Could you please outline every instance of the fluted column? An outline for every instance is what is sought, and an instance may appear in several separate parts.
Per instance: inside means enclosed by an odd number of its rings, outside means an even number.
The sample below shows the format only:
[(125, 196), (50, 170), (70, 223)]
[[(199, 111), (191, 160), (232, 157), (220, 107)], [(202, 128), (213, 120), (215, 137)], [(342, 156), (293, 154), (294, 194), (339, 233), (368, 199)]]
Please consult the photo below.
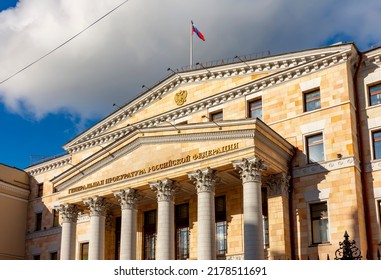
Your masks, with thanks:
[(59, 206), (58, 210), (61, 216), (62, 220), (62, 226), (61, 245), (60, 260), (75, 260), (76, 230), (77, 220), (80, 209), (77, 205), (69, 204), (65, 204)]
[(136, 203), (139, 196), (137, 190), (130, 188), (113, 193), (117, 197), (120, 203), (122, 212), (121, 219), (121, 229), (120, 252), (120, 260), (136, 260), (136, 234), (137, 216)]
[(267, 164), (262, 160), (256, 157), (252, 157), (252, 158), (233, 161), (233, 165), (235, 169), (239, 170), (243, 185), (243, 197), (244, 227), (244, 258), (247, 260), (264, 260), (263, 222), (262, 217), (261, 181), (262, 172), (267, 169)]
[(194, 181), (198, 196), (198, 210), (197, 215), (198, 223), (197, 227), (198, 231), (197, 235), (198, 239), (198, 260), (212, 260), (216, 259), (216, 236), (215, 213), (215, 205), (214, 201), (215, 193), (215, 185), (219, 180), (216, 174), (216, 171), (208, 168), (191, 173), (188, 174), (189, 178)]
[(151, 188), (156, 194), (158, 205), (158, 210), (157, 237), (157, 241), (156, 260), (171, 260), (175, 259), (175, 236), (174, 213), (174, 193), (177, 186), (176, 186), (175, 182), (169, 179), (166, 179), (149, 184)]
[(110, 204), (102, 197), (96, 196), (92, 198), (85, 199), (84, 202), (88, 207), (90, 211), (90, 225), (89, 248), (89, 260), (104, 260), (105, 232), (105, 225), (107, 210)]

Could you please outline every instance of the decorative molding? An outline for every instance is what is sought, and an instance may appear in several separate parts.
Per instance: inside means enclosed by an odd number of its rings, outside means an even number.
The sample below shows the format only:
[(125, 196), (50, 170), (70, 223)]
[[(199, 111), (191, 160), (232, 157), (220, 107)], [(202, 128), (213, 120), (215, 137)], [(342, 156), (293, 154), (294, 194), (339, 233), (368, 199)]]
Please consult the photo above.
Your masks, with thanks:
[[(184, 134), (179, 134), (164, 136), (158, 136), (139, 138), (128, 144), (119, 150), (113, 153), (114, 157), (109, 156), (99, 161), (88, 168), (83, 170), (66, 181), (56, 187), (57, 190), (60, 191), (80, 180), (86, 175), (88, 175), (108, 164), (112, 161), (121, 157), (128, 153), (130, 153), (145, 144), (159, 144), (179, 142), (209, 141), (217, 140), (240, 139), (252, 139), (255, 134), (255, 129), (249, 129), (247, 130), (222, 131), (202, 133)], [(69, 170), (64, 174), (52, 180), (54, 184), (63, 175), (69, 175), (77, 169), (81, 169), (83, 166), (88, 164), (93, 159), (89, 158), (79, 164), (69, 172)]]
[(44, 237), (59, 234), (62, 232), (62, 228), (60, 227), (54, 227), (44, 230), (36, 231), (32, 233), (28, 233), (26, 236), (26, 239), (29, 240)]
[(117, 197), (118, 200), (121, 206), (122, 211), (123, 210), (128, 209), (136, 209), (136, 205), (139, 198), (141, 198), (141, 196), (138, 192), (137, 190), (130, 188), (122, 190), (115, 192), (114, 191), (114, 196)]
[(196, 171), (188, 174), (189, 179), (193, 180), (193, 182), (196, 187), (197, 193), (204, 192), (210, 192), (214, 193), (215, 189), (215, 184), (219, 182), (221, 178), (217, 176), (216, 171), (208, 167), (208, 168), (203, 169), (199, 169)]
[(254, 156), (255, 157), (248, 158), (244, 158), (240, 160), (236, 160), (232, 162), (234, 169), (238, 170), (240, 174), (242, 182), (244, 183), (251, 182), (261, 182), (262, 172), (268, 169), (268, 164), (266, 164), (263, 160), (259, 158)]
[(88, 198), (83, 200), (84, 204), (89, 208), (90, 212), (90, 216), (106, 216), (107, 212), (111, 205), (112, 204), (105, 199), (105, 198), (98, 196), (93, 196), (95, 197)]
[(119, 129), (103, 136), (103, 133), (127, 118), (146, 107), (182, 84), (191, 83), (208, 79), (224, 78), (234, 76), (266, 71), (276, 71), (276, 72), (247, 84), (246, 84), (194, 103), (138, 123), (133, 124), (140, 129), (157, 125), (161, 123), (179, 118), (204, 109), (209, 106), (214, 106), (236, 98), (256, 92), (264, 89), (332, 66), (349, 60), (355, 55), (351, 46), (345, 45), (343, 46), (335, 47), (325, 50), (319, 50), (313, 54), (307, 54), (303, 57), (286, 57), (284, 56), (272, 58), (272, 60), (279, 59), (279, 61), (258, 60), (249, 61), (250, 66), (245, 68), (237, 68), (239, 64), (235, 64), (222, 67), (214, 67), (207, 70), (212, 74), (206, 76), (203, 70), (195, 71), (173, 76), (157, 85), (157, 87), (145, 93), (90, 129), (90, 130), (67, 143), (64, 147), (69, 153), (80, 151), (89, 147), (91, 142), (103, 141), (103, 143), (118, 139), (134, 129), (130, 127), (126, 130)]
[(77, 220), (77, 224), (81, 223), (85, 223), (90, 221), (90, 216), (91, 215), (87, 214), (80, 213)]
[(71, 156), (70, 154), (46, 162), (30, 167), (24, 170), (30, 175), (33, 176), (58, 168), (66, 165), (71, 164)]
[(28, 200), (30, 192), (30, 190), (25, 189), (11, 184), (0, 180), (0, 194), (4, 194), (12, 198), (17, 199), (17, 198), (22, 200), (23, 201), (24, 201)]
[(58, 210), (61, 216), (63, 223), (76, 223), (78, 218), (78, 214), (81, 212), (81, 208), (79, 206), (72, 204), (62, 204), (64, 205), (59, 205)]
[(309, 164), (305, 166), (301, 167), (294, 167), (293, 170), (293, 178), (295, 178), (312, 175), (315, 174), (327, 172), (344, 168), (352, 167), (356, 167), (359, 171), (360, 169), (360, 164), (358, 160), (356, 158), (352, 157), (348, 157), (344, 158), (331, 161), (321, 162), (322, 163)]
[(381, 160), (376, 160), (378, 161), (374, 161), (370, 163), (367, 163), (365, 167), (365, 171), (368, 172), (380, 171), (381, 169)]
[(177, 189), (178, 189), (178, 185), (173, 180), (169, 179), (165, 179), (163, 180), (159, 180), (156, 182), (151, 182), (149, 183), (151, 190), (153, 190), (156, 194), (157, 200), (158, 202), (163, 201), (174, 201), (174, 194)]
[(287, 176), (286, 173), (282, 172), (281, 173), (269, 175), (270, 176), (263, 176), (262, 179), (262, 185), (267, 187), (268, 189), (268, 197), (281, 196), (289, 197), (289, 184), (290, 176)]
[(238, 254), (234, 255), (226, 255), (226, 260), (244, 260), (244, 255), (242, 254)]

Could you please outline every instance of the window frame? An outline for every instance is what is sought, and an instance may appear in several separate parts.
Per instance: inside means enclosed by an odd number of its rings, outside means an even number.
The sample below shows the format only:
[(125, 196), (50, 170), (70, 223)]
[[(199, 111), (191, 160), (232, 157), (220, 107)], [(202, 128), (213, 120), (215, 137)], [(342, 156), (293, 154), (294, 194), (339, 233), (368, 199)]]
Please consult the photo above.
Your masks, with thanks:
[[(320, 87), (318, 88), (314, 88), (310, 90), (303, 92), (303, 110), (305, 113), (312, 112), (318, 110), (322, 108), (321, 105), (321, 92)], [(315, 98), (311, 99), (313, 100), (307, 101), (307, 97), (308, 95), (316, 93), (317, 92), (319, 92), (319, 99), (318, 97), (319, 103), (319, 108), (310, 109), (309, 110), (307, 105), (309, 104), (317, 98)]]
[[(330, 226), (329, 209), (328, 200), (321, 200), (319, 201), (309, 202), (307, 207), (308, 211), (309, 227), (309, 240), (310, 246), (317, 246), (323, 244), (330, 244)], [(320, 237), (320, 241), (315, 241), (314, 238), (314, 234), (315, 230), (314, 221), (323, 221), (321, 220), (326, 220), (326, 231), (325, 233), (327, 238), (324, 242), (322, 237)], [(316, 205), (320, 205), (322, 204), (326, 205), (325, 206), (326, 212), (327, 212), (326, 217), (322, 218), (313, 218), (312, 207), (312, 206)], [(321, 227), (323, 226), (321, 225), (316, 229), (320, 232), (322, 232)]]
[[(214, 122), (223, 121), (224, 117), (223, 114), (223, 110), (221, 109), (222, 110), (217, 110), (209, 113), (209, 116), (210, 120)], [(216, 116), (220, 115), (221, 113), (221, 118), (219, 119), (215, 119), (215, 115)]]
[[(260, 97), (258, 98), (252, 99), (247, 101), (247, 117), (250, 118), (258, 118), (262, 120), (263, 118), (263, 107), (262, 98)], [(252, 112), (259, 110), (259, 108), (254, 110), (251, 109), (251, 105), (257, 102), (260, 102), (260, 117), (254, 117), (252, 114)]]
[[(381, 89), (380, 92), (378, 93), (376, 92), (377, 94), (371, 94), (371, 89), (376, 87), (380, 87), (381, 88), (381, 82), (376, 82), (378, 83), (371, 84), (367, 86), (367, 88), (368, 106), (371, 107), (379, 105), (381, 105)], [(372, 104), (372, 95), (380, 95), (380, 99), (379, 97), (380, 102), (375, 104)], [(378, 98), (377, 99), (378, 101)]]
[(59, 219), (59, 211), (56, 209), (52, 209), (52, 227), (56, 227), (60, 226)]
[[(144, 223), (143, 226), (143, 259), (146, 260), (155, 260), (156, 258), (156, 248), (157, 244), (156, 242), (157, 228), (156, 230), (157, 222), (157, 210), (155, 209), (153, 210), (145, 211), (143, 214)], [(148, 217), (148, 216), (151, 212), (153, 216), (154, 214), (154, 223), (150, 224), (147, 223)], [(146, 246), (148, 242), (152, 244), (149, 245), (153, 245), (153, 248), (149, 247), (151, 248), (151, 252), (149, 252), (149, 256), (147, 253), (149, 248)]]
[[(79, 247), (80, 251), (79, 253), (80, 253), (79, 259), (82, 260), (89, 260), (89, 241), (83, 241), (85, 242), (81, 242)], [(88, 253), (84, 254), (84, 248), (85, 244), (87, 247), (87, 252)], [(84, 256), (87, 256), (87, 258), (84, 258)]]
[[(217, 207), (215, 207), (215, 211), (216, 241), (216, 253), (217, 259), (225, 258), (228, 251), (227, 240), (227, 227), (226, 208), (227, 210), (226, 203), (226, 196), (224, 195), (218, 195), (220, 196), (215, 196), (215, 205), (217, 205), (217, 200), (221, 199), (224, 202), (222, 211), (217, 211)], [(218, 229), (219, 227), (223, 227), (224, 236), (222, 240), (219, 240), (218, 235)], [(218, 245), (220, 241), (222, 244), (223, 250), (220, 251)]]
[(42, 229), (42, 222), (43, 218), (42, 220), (43, 216), (42, 218), (43, 213), (41, 212), (37, 212), (39, 213), (35, 213), (35, 231), (41, 231)]
[[(324, 133), (322, 132), (317, 132), (306, 135), (304, 135), (305, 145), (306, 159), (306, 163), (309, 164), (314, 164), (325, 161), (325, 154), (324, 137)], [(311, 160), (310, 155), (311, 154), (310, 149), (311, 146), (317, 146), (315, 145), (309, 145), (309, 139), (310, 139), (317, 136), (321, 136), (321, 142), (323, 153), (323, 157), (321, 160), (313, 161)]]
[[(376, 148), (376, 142), (380, 142), (379, 146), (380, 144), (381, 146), (381, 129), (376, 129), (370, 132), (371, 143), (372, 151), (372, 159), (375, 160), (381, 160), (381, 152), (378, 156), (376, 153), (377, 149)], [(379, 138), (375, 138), (375, 134), (378, 134), (376, 133), (380, 133), (380, 134)]]
[(36, 197), (39, 198), (43, 196), (43, 183), (38, 183), (37, 186), (37, 192)]
[[(183, 203), (181, 204), (175, 205), (175, 218), (176, 246), (176, 259), (181, 260), (185, 260), (189, 258), (190, 251), (189, 244), (190, 240), (189, 236), (190, 232), (189, 225), (189, 203)], [(180, 242), (183, 241), (181, 237), (184, 232), (185, 229), (186, 239), (186, 243), (185, 256), (181, 249), (184, 246), (180, 246)], [(186, 208), (187, 213), (185, 218), (183, 218), (179, 217), (179, 211), (181, 211), (180, 207), (182, 207)]]

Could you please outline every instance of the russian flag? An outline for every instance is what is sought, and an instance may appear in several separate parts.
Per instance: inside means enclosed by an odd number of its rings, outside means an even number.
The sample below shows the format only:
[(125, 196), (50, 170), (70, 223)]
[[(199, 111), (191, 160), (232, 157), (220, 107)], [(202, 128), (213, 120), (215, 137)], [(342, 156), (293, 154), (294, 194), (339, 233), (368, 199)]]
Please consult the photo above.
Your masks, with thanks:
[(199, 38), (204, 41), (205, 41), (205, 38), (203, 34), (197, 29), (193, 23), (193, 20), (192, 22), (192, 34), (195, 33), (196, 33)]

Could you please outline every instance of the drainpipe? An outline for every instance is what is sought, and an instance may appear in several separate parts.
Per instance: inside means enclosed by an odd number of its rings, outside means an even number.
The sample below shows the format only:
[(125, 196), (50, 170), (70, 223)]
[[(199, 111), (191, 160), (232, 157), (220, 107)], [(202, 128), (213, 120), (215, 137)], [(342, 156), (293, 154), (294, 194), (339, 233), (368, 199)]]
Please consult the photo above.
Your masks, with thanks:
[(353, 80), (354, 84), (355, 101), (356, 117), (356, 125), (358, 138), (359, 154), (361, 173), (361, 179), (363, 200), (366, 230), (366, 234), (368, 253), (371, 261), (373, 259), (373, 255), (371, 225), (369, 209), (368, 201), (369, 195), (367, 187), (366, 171), (365, 162), (365, 156), (363, 138), (361, 124), (361, 111), (359, 105), (358, 77), (360, 68), (363, 61), (363, 54), (358, 51), (359, 57), (358, 64), (355, 71)]
[(295, 238), (294, 229), (294, 225), (293, 204), (293, 169), (292, 164), (297, 153), (298, 148), (294, 147), (294, 153), (290, 161), (289, 162), (289, 167), (288, 167), (290, 179), (289, 182), (289, 199), (288, 197), (289, 203), (289, 211), (288, 216), (289, 214), (290, 230), (290, 238), (291, 256), (291, 260), (295, 260), (296, 258), (295, 249), (295, 242), (294, 238)]

